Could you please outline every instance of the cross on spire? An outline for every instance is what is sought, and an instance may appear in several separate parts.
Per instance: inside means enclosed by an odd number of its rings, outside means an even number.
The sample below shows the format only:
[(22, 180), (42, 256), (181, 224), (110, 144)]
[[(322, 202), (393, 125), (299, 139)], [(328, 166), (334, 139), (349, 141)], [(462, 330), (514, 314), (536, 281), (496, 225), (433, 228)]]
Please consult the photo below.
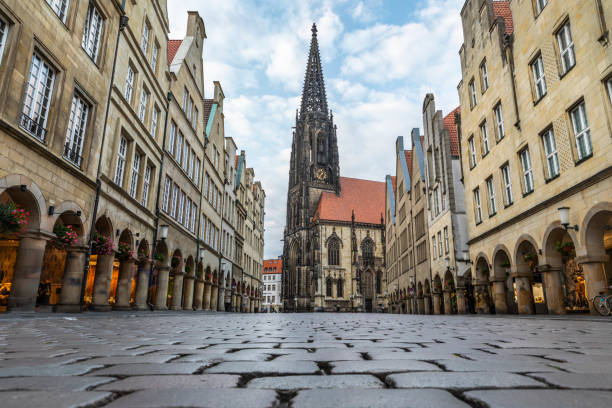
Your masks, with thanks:
[(313, 23), (312, 30), (312, 36), (305, 77), (301, 105), (301, 115), (319, 112), (327, 115), (327, 104), (323, 74), (321, 66), (320, 56), (317, 37), (317, 31), (316, 24)]

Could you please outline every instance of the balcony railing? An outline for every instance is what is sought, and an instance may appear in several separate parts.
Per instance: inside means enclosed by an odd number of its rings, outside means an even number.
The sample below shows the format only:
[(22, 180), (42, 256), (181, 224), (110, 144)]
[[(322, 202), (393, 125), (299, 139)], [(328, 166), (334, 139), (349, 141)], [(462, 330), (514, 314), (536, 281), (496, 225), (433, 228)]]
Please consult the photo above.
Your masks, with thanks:
[(69, 143), (66, 143), (63, 155), (63, 157), (75, 165), (80, 168), (82, 159), (80, 148), (71, 148)]
[(31, 118), (25, 114), (22, 114), (20, 119), (19, 126), (24, 130), (39, 140), (43, 142), (45, 141), (47, 130), (40, 125), (36, 120)]

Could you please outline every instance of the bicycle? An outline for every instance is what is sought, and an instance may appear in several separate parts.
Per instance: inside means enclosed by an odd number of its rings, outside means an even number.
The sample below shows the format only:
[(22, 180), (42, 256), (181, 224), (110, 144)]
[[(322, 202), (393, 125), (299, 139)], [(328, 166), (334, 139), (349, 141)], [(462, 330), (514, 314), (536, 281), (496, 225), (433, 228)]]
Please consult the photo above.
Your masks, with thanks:
[[(602, 316), (607, 316), (612, 314), (612, 296), (607, 296), (604, 292), (600, 292), (599, 295), (595, 296), (592, 301), (594, 309)], [(612, 285), (608, 289), (612, 289)]]

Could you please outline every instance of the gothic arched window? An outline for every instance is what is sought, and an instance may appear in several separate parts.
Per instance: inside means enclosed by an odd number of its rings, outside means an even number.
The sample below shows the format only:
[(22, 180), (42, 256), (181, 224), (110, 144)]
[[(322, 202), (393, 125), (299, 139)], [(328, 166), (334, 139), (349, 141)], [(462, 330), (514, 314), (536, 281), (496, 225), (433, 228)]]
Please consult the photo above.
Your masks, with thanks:
[(338, 298), (342, 298), (343, 296), (343, 280), (341, 279), (340, 278), (337, 282), (337, 296)]
[(381, 294), (382, 278), (382, 272), (380, 271), (379, 270), (376, 274), (376, 294)]
[(328, 297), (332, 297), (332, 282), (331, 278), (327, 278), (326, 283), (326, 296)]
[(331, 239), (328, 244), (328, 265), (340, 266), (339, 247), (339, 241), (336, 239)]
[(367, 238), (363, 240), (361, 245), (362, 253), (362, 257), (364, 265), (373, 265), (374, 263), (374, 243), (371, 238), (367, 237)]

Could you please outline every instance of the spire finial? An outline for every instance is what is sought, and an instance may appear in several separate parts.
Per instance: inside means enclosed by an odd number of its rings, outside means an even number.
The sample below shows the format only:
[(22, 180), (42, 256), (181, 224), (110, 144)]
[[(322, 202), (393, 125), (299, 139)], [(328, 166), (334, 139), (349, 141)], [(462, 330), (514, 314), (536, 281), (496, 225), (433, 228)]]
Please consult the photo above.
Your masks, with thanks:
[(320, 58), (316, 24), (312, 24), (312, 36), (305, 76), (300, 115), (307, 115), (313, 113), (321, 113), (327, 116), (328, 112), (323, 75)]
[(312, 28), (311, 29), (313, 36), (316, 36), (317, 32), (316, 23), (313, 22)]

